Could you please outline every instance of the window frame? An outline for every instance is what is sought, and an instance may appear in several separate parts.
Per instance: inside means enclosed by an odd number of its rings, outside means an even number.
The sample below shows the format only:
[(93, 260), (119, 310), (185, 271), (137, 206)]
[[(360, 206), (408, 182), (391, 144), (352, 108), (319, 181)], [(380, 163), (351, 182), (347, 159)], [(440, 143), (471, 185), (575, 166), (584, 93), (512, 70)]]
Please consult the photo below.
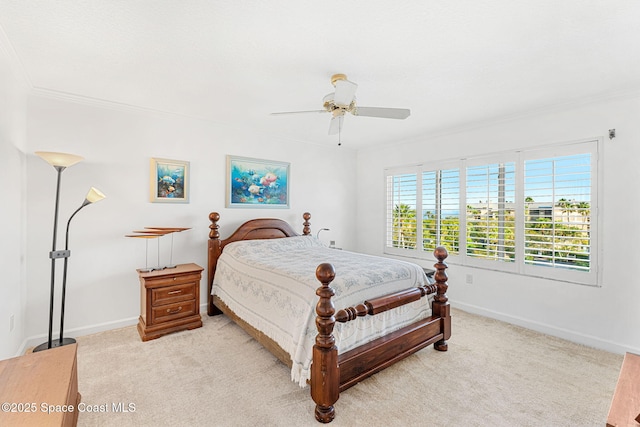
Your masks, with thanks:
[[(571, 142), (503, 152), (480, 156), (386, 168), (384, 169), (385, 189), (385, 214), (383, 250), (384, 254), (410, 258), (433, 260), (432, 252), (423, 250), (422, 237), (416, 238), (416, 249), (395, 248), (388, 245), (387, 221), (389, 216), (386, 184), (389, 176), (411, 173), (416, 175), (416, 230), (417, 236), (423, 236), (421, 215), (423, 204), (422, 197), (423, 172), (435, 172), (452, 169), (458, 169), (460, 191), (459, 202), (459, 221), (458, 254), (451, 253), (447, 263), (522, 275), (592, 286), (600, 286), (602, 282), (602, 209), (603, 137), (597, 137)], [(590, 246), (589, 259), (589, 271), (580, 271), (558, 267), (529, 264), (525, 262), (525, 162), (538, 159), (551, 159), (556, 157), (576, 155), (590, 153), (590, 226), (589, 231)], [(471, 166), (485, 165), (515, 162), (515, 262), (503, 262), (498, 260), (467, 256), (467, 168)]]

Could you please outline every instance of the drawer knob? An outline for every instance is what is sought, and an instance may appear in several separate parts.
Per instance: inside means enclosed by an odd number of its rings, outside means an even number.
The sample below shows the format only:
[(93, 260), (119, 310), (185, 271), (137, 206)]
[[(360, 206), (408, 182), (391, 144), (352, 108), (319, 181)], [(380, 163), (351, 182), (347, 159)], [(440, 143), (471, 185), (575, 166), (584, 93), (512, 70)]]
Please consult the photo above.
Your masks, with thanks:
[(172, 295), (181, 293), (183, 291), (181, 290), (176, 290), (168, 292), (168, 295)]
[(174, 310), (168, 309), (167, 308), (167, 313), (170, 314), (175, 314), (181, 311), (182, 310), (182, 306), (181, 306)]

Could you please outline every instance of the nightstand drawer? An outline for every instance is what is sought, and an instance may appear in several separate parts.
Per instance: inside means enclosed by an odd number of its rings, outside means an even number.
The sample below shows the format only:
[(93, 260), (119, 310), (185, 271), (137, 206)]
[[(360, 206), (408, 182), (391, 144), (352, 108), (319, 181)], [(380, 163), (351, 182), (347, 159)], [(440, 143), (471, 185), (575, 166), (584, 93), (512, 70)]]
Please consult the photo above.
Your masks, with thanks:
[(196, 282), (200, 282), (201, 277), (200, 272), (192, 274), (180, 274), (163, 276), (150, 278), (146, 280), (146, 286), (152, 288), (166, 286), (176, 283), (177, 284)]
[(151, 302), (152, 307), (154, 307), (165, 304), (175, 303), (180, 301), (191, 300), (195, 299), (196, 295), (196, 282), (195, 281), (188, 283), (184, 283), (173, 286), (169, 286), (165, 287), (152, 289)]
[(167, 322), (196, 314), (196, 303), (194, 299), (189, 301), (184, 301), (172, 304), (164, 305), (160, 307), (153, 307), (151, 312), (152, 318), (152, 324)]

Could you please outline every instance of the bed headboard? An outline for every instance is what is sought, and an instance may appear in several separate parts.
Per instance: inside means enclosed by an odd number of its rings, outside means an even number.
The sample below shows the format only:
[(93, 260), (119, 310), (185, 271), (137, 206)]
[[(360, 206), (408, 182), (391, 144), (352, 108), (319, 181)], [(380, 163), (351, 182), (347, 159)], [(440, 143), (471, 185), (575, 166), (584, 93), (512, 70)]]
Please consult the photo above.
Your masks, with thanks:
[[(217, 308), (213, 305), (211, 293), (212, 284), (218, 259), (227, 244), (237, 241), (246, 240), (269, 239), (298, 236), (300, 235), (292, 228), (290, 224), (283, 220), (274, 218), (261, 218), (250, 220), (242, 224), (231, 236), (226, 239), (221, 240), (220, 238), (218, 222), (220, 218), (219, 212), (211, 212), (208, 219), (211, 221), (208, 245), (208, 285), (207, 289), (208, 297), (208, 315), (217, 314)], [(310, 235), (310, 213), (306, 212), (303, 215), (303, 230), (302, 235)]]

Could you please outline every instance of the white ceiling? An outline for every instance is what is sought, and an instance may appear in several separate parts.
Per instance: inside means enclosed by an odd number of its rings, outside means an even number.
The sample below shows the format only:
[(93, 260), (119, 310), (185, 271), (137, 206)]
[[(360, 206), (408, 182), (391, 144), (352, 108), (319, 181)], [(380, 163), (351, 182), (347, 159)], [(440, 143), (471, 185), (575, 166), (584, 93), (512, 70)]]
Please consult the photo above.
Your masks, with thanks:
[(547, 108), (640, 89), (640, 2), (636, 0), (538, 0), (386, 1), (375, 0), (311, 1), (167, 0), (0, 0), (0, 42), (9, 40), (9, 50), (21, 66), (34, 93), (98, 103), (105, 102), (192, 116), (289, 139), (328, 145), (337, 143), (337, 136), (328, 136), (330, 114), (271, 116), (270, 112), (321, 109), (323, 96), (333, 91), (329, 79), (333, 73), (344, 73), (358, 85), (357, 98), (360, 106), (411, 108), (411, 115), (406, 121), (346, 116), (342, 135), (343, 145), (355, 148), (405, 140)]

